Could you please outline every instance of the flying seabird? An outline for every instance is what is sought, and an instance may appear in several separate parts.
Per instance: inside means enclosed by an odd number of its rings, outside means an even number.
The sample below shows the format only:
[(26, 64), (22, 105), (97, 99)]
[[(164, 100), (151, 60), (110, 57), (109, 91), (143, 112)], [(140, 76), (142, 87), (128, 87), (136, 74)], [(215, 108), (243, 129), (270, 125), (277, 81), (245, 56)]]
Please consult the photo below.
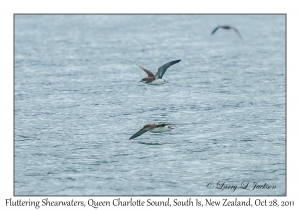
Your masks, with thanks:
[(219, 28), (228, 29), (226, 30), (231, 29), (232, 29), (238, 34), (241, 39), (243, 39), (241, 35), (238, 30), (234, 27), (229, 25), (221, 25), (223, 26), (219, 26), (214, 29), (211, 34), (212, 36)]
[(159, 124), (147, 124), (137, 132), (130, 137), (129, 140), (130, 140), (139, 136), (148, 131), (155, 133), (159, 133), (171, 130), (173, 128), (169, 126), (171, 125), (175, 125), (176, 124), (166, 123), (161, 123)]
[(139, 82), (142, 82), (148, 84), (154, 85), (158, 85), (166, 83), (166, 81), (162, 79), (163, 76), (167, 69), (171, 66), (181, 61), (182, 60), (176, 60), (165, 64), (163, 66), (159, 67), (156, 74), (155, 75), (150, 71), (138, 65), (136, 66), (138, 66), (147, 73), (148, 77), (144, 78)]

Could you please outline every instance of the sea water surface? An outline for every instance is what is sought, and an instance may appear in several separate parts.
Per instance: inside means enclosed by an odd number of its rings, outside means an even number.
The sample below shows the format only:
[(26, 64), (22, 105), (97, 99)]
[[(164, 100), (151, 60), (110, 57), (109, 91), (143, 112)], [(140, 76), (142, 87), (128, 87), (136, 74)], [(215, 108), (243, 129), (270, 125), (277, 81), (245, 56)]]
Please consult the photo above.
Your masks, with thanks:
[[(14, 195), (286, 195), (286, 133), (285, 96), (286, 92), (285, 45), (285, 15), (15, 15), (14, 36), (14, 187)], [(178, 59), (182, 60), (168, 69), (163, 77), (169, 83), (158, 86), (146, 85), (138, 82), (146, 75), (136, 64), (154, 72), (163, 64)], [(148, 132), (134, 139), (128, 139), (147, 123), (168, 122), (178, 124), (170, 131), (158, 134)], [(223, 24), (229, 24), (236, 27), (244, 38), (239, 38), (233, 30), (219, 29), (214, 35), (210, 34), (215, 27)]]

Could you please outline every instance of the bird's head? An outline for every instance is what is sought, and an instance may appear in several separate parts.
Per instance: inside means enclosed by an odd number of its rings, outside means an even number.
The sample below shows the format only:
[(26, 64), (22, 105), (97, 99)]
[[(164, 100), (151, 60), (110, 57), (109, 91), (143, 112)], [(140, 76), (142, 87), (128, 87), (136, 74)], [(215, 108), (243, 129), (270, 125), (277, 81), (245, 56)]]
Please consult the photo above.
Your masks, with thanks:
[(144, 78), (140, 81), (138, 82), (142, 82), (146, 83), (147, 82), (147, 78)]

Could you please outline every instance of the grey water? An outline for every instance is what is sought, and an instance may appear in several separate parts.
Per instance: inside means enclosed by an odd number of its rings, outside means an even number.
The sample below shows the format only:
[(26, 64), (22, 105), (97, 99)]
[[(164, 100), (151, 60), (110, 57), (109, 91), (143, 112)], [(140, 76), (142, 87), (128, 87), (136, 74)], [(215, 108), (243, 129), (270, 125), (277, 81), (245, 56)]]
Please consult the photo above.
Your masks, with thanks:
[[(286, 195), (286, 103), (286, 45), (286, 15), (93, 15), (14, 15), (14, 195), (232, 195)], [(155, 73), (158, 67), (177, 58), (182, 60), (168, 69), (162, 78), (170, 83), (158, 86), (148, 85), (138, 82), (147, 75), (136, 64)], [(147, 123), (168, 122), (178, 124), (170, 131), (157, 134), (148, 132), (134, 139), (128, 139)], [(219, 29), (214, 35), (210, 34), (217, 25), (228, 24), (238, 28), (243, 40), (232, 30)]]

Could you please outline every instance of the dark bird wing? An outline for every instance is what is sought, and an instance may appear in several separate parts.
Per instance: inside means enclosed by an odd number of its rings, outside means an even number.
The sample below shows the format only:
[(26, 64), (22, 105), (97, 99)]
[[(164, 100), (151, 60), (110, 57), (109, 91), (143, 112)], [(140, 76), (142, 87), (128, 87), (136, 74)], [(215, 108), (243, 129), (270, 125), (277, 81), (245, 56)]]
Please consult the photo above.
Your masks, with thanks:
[(243, 38), (239, 32), (235, 27), (232, 27), (237, 34), (238, 34), (241, 39), (243, 39)]
[(150, 71), (136, 64), (138, 66), (147, 73), (148, 77), (155, 77), (153, 73)]
[(216, 27), (212, 32), (211, 35), (212, 35), (222, 26), (220, 26)]
[(139, 136), (148, 131), (148, 129), (142, 129), (144, 128), (141, 129), (129, 138), (129, 140), (130, 140)]
[(156, 79), (160, 78), (161, 79), (166, 71), (170, 66), (175, 64), (181, 61), (182, 60), (174, 60), (176, 61), (172, 61), (163, 65), (164, 66), (159, 67), (157, 72), (155, 76), (155, 80)]
[(163, 127), (169, 125), (177, 125), (172, 123), (167, 123), (161, 122), (163, 123), (160, 123), (156, 126), (159, 127)]

